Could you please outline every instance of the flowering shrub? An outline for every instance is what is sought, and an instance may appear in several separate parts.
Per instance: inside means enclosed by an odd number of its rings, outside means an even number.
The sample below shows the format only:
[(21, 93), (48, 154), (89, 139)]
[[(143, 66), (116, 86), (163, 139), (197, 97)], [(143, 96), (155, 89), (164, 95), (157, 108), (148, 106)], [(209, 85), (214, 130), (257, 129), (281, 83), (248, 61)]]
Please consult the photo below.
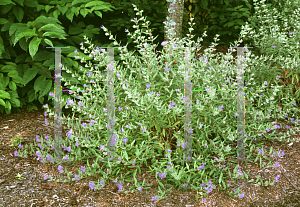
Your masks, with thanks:
[[(138, 20), (134, 19), (136, 31), (132, 36), (136, 39), (137, 46), (142, 56), (132, 57), (124, 45), (121, 50), (122, 67), (115, 60), (115, 88), (115, 155), (121, 161), (102, 163), (101, 167), (96, 163), (80, 171), (80, 176), (75, 174), (73, 180), (91, 174), (102, 174), (103, 178), (97, 186), (94, 182), (90, 182), (91, 189), (95, 190), (102, 187), (109, 174), (119, 176), (119, 170), (127, 166), (137, 166), (134, 171), (129, 171), (125, 178), (135, 177), (143, 163), (151, 158), (152, 164), (149, 168), (149, 173), (154, 172), (159, 183), (166, 188), (163, 183), (165, 179), (174, 183), (175, 187), (191, 188), (200, 192), (202, 196), (209, 194), (218, 185), (228, 189), (226, 183), (227, 175), (226, 158), (235, 156), (234, 140), (236, 136), (236, 96), (225, 93), (216, 93), (196, 92), (192, 101), (192, 117), (193, 157), (202, 160), (188, 163), (184, 165), (176, 161), (177, 157), (182, 159), (185, 145), (183, 137), (184, 107), (184, 93), (189, 84), (184, 82), (186, 73), (186, 59), (181, 60), (187, 54), (192, 54), (191, 70), (193, 83), (193, 89), (216, 89), (231, 90), (236, 88), (236, 64), (231, 53), (222, 56), (220, 65), (211, 53), (213, 48), (206, 49), (204, 55), (197, 60), (193, 59), (195, 47), (201, 47), (202, 38), (195, 43), (189, 33), (185, 39), (172, 38), (169, 42), (161, 43), (167, 46), (165, 50), (158, 55), (153, 44), (153, 38), (141, 11), (136, 14), (143, 16)], [(75, 160), (93, 157), (104, 159), (106, 155), (107, 99), (105, 90), (108, 86), (106, 74), (98, 71), (97, 67), (108, 66), (107, 57), (107, 52), (103, 49), (90, 45), (88, 51), (81, 42), (81, 49), (95, 58), (100, 63), (96, 66), (88, 65), (77, 50), (75, 58), (85, 62), (85, 66), (77, 68), (87, 76), (76, 76), (80, 73), (72, 74), (85, 84), (87, 91), (81, 96), (75, 91), (73, 95), (74, 99), (67, 100), (67, 105), (84, 116), (75, 119), (80, 126), (79, 134), (73, 134), (76, 125), (70, 123), (70, 118), (63, 116), (62, 123), (68, 122), (72, 127), (63, 142), (63, 147), (68, 153), (69, 160)], [(246, 136), (245, 143), (246, 147), (251, 146), (251, 150), (246, 150), (247, 157), (256, 161), (262, 155), (253, 154), (253, 147), (261, 149), (264, 145), (261, 136), (265, 131), (276, 130), (279, 126), (267, 121), (272, 116), (276, 119), (282, 119), (286, 114), (284, 110), (278, 110), (276, 95), (283, 90), (283, 86), (278, 86), (279, 76), (272, 79), (275, 69), (267, 66), (270, 62), (279, 61), (293, 67), (298, 67), (300, 60), (269, 55), (256, 57), (249, 50), (245, 48), (245, 98), (248, 102), (246, 108)], [(283, 94), (284, 107), (288, 112), (295, 125), (299, 125), (296, 115), (299, 111), (295, 106), (295, 99)], [(289, 40), (281, 50), (287, 52), (291, 49), (288, 44), (298, 42), (295, 34), (288, 36)], [(239, 179), (248, 176), (241, 171), (237, 165), (232, 173), (233, 178)], [(249, 30), (247, 25), (242, 28), (240, 39), (233, 44), (238, 47)], [(141, 191), (145, 183), (140, 183), (135, 180), (135, 188)], [(143, 26), (148, 30), (140, 31), (138, 21), (144, 20)], [(261, 72), (267, 68), (270, 76), (260, 76)], [(106, 28), (102, 26), (106, 35), (115, 40), (112, 35), (108, 33)], [(275, 134), (268, 134), (267, 139), (271, 140), (275, 139)], [(46, 106), (48, 114), (53, 116), (53, 111)], [(46, 138), (48, 145), (53, 145), (53, 140)], [(141, 35), (144, 33), (150, 35), (148, 39)], [(287, 139), (284, 134), (283, 141), (295, 141)], [(268, 78), (262, 82), (258, 82), (262, 78)], [(37, 152), (38, 156), (43, 156), (41, 152)], [(70, 71), (62, 65), (63, 70)], [(124, 188), (120, 182), (119, 189)], [(165, 198), (161, 192), (160, 199)], [(173, 146), (174, 140), (179, 143)], [(267, 21), (270, 25), (275, 21)], [(170, 64), (175, 60), (178, 64)], [(105, 87), (99, 86), (100, 81)], [(211, 156), (216, 153), (219, 157)], [(278, 37), (275, 41), (282, 41)], [(77, 88), (71, 85), (70, 89)], [(287, 134), (295, 131), (289, 130)], [(229, 160), (227, 165), (233, 163)], [(299, 21), (299, 16), (294, 18)], [(114, 40), (115, 45), (120, 45)], [(90, 119), (81, 123), (86, 118)], [(61, 165), (59, 169), (63, 173)], [(233, 48), (231, 52), (237, 50)], [(172, 32), (171, 28), (167, 31)], [(96, 92), (91, 90), (100, 90)]]

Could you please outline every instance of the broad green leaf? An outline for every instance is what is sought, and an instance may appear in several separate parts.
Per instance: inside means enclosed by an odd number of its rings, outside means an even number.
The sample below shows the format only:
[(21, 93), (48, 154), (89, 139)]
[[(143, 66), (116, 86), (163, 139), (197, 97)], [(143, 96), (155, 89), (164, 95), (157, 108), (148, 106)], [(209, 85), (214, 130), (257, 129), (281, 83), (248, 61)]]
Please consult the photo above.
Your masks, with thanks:
[(38, 36), (35, 32), (35, 28), (33, 29), (28, 29), (21, 33), (15, 38), (14, 43), (14, 47), (15, 45), (19, 40), (25, 36), (25, 37), (27, 36), (31, 37), (34, 36), (34, 37)]
[(43, 38), (35, 37), (31, 40), (31, 41), (29, 45), (29, 52), (31, 57), (33, 58), (36, 53), (38, 50), (39, 45), (42, 39)]
[(10, 100), (6, 100), (6, 104), (5, 109), (6, 113), (9, 114), (11, 113), (11, 105), (9, 101)]
[(44, 102), (44, 97), (46, 96), (42, 96), (38, 98), (39, 101), (42, 105)]
[(53, 12), (53, 16), (56, 18), (58, 18), (59, 12), (60, 11), (56, 10)]
[(96, 15), (102, 18), (102, 13), (99, 11), (94, 11)]
[(99, 6), (106, 4), (105, 3), (101, 1), (93, 1), (88, 3), (84, 6), (86, 7)]
[(35, 100), (35, 94), (33, 93), (29, 95), (28, 99), (28, 103), (33, 102), (31, 101)]
[(81, 8), (79, 7), (75, 8), (74, 6), (72, 9), (72, 11), (74, 11), (76, 16), (78, 16), (79, 12)]
[(52, 31), (56, 30), (56, 32), (63, 32), (63, 30), (58, 26), (60, 25), (54, 24), (50, 23), (52, 24), (47, 24), (41, 27), (38, 31), (39, 32), (42, 30), (48, 31)]
[(72, 6), (73, 6), (77, 4), (86, 3), (91, 1), (89, 0), (76, 0), (72, 1)]
[(28, 44), (24, 38), (22, 38), (19, 42), (20, 47), (25, 51), (27, 52), (29, 46), (28, 45)]
[(19, 99), (15, 98), (12, 98), (11, 101), (11, 103), (15, 105), (16, 107), (20, 107), (20, 103)]
[(24, 12), (22, 8), (20, 7), (14, 7), (13, 10), (13, 12), (19, 22), (21, 22), (23, 18), (24, 14)]
[(0, 98), (0, 105), (6, 106), (5, 105), (5, 104), (4, 100)]
[(72, 22), (74, 15), (75, 12), (73, 12), (70, 10), (69, 9), (66, 13), (66, 17)]
[(55, 7), (53, 6), (46, 5), (45, 7), (45, 11), (48, 13), (49, 10)]
[(3, 90), (0, 90), (0, 98), (6, 99), (10, 99), (10, 94), (7, 92)]
[(22, 84), (23, 81), (21, 77), (17, 75), (18, 76), (14, 76), (13, 75), (12, 80), (16, 83)]
[(8, 91), (9, 95), (10, 93), (11, 99), (14, 98), (19, 98), (18, 93), (17, 91), (13, 91), (12, 90)]
[(110, 7), (103, 5), (101, 6), (96, 6), (94, 7), (90, 10), (91, 12), (95, 10), (101, 10), (105, 12), (109, 11), (113, 11)]
[(10, 81), (9, 84), (9, 88), (14, 91), (16, 91), (17, 88), (15, 82), (14, 81)]
[(89, 12), (89, 10), (85, 8), (83, 9), (81, 9), (80, 12), (83, 17), (87, 17), (86, 16)]
[(14, 77), (18, 76), (18, 72), (14, 69), (15, 70), (11, 70), (8, 74), (8, 77)]
[(9, 35), (12, 36), (17, 29), (21, 26), (23, 26), (23, 24), (21, 23), (14, 23), (10, 26), (9, 31)]
[[(53, 52), (49, 50), (41, 50), (37, 52), (33, 58), (33, 61), (36, 61), (47, 60), (51, 59), (53, 63)], [(40, 63), (36, 63), (35, 65), (40, 66), (42, 66), (41, 61)]]
[(61, 34), (57, 32), (47, 32), (43, 34), (43, 38), (45, 36), (50, 36), (48, 37), (63, 39), (68, 39), (64, 37), (63, 34)]
[(6, 5), (10, 4), (17, 5), (15, 3), (10, 0), (1, 0), (0, 3), (0, 5)]
[(69, 6), (68, 5), (61, 7), (59, 4), (57, 7), (62, 14), (64, 15), (66, 11), (67, 11)]
[(23, 84), (25, 85), (29, 82), (35, 77), (36, 77), (36, 76), (38, 72), (38, 70), (34, 68), (31, 68), (26, 70), (24, 75), (23, 78)]
[(9, 81), (9, 77), (1, 77), (0, 79), (0, 83), (4, 86), (2, 87), (6, 87), (8, 85)]
[(51, 47), (54, 47), (52, 41), (48, 39), (44, 39), (44, 42), (49, 45), (51, 45)]
[(42, 82), (46, 80), (46, 76), (40, 76), (35, 80), (34, 87), (35, 93), (37, 93), (41, 88), (41, 86)]
[(51, 85), (52, 87), (53, 81), (49, 79), (47, 81), (43, 81), (41, 85), (40, 96), (40, 97), (45, 96), (51, 89)]
[(5, 23), (10, 22), (6, 19), (2, 18), (0, 18), (0, 24), (7, 24)]

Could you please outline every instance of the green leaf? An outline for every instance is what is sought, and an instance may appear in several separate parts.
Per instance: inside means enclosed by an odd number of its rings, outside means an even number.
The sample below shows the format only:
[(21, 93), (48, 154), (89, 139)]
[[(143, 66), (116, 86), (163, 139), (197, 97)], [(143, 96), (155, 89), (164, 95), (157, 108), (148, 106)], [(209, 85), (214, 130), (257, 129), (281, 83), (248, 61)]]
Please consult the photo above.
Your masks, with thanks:
[(10, 94), (7, 92), (3, 90), (0, 90), (0, 98), (5, 98), (3, 99), (7, 98), (5, 99), (10, 99)]
[(223, 174), (222, 171), (219, 179), (219, 183), (221, 183)]
[(53, 12), (53, 16), (57, 19), (58, 19), (58, 12), (60, 11), (56, 10)]
[(9, 84), (9, 88), (14, 91), (16, 91), (17, 88), (15, 82), (14, 81), (10, 81)]
[(40, 97), (45, 96), (51, 89), (51, 85), (52, 87), (53, 81), (49, 79), (47, 81), (43, 81), (41, 85), (40, 96)]
[(102, 18), (102, 13), (99, 11), (94, 11), (96, 15)]
[(22, 8), (20, 7), (14, 7), (13, 10), (13, 12), (19, 22), (21, 22), (23, 18), (24, 14), (24, 12)]
[(31, 41), (29, 45), (29, 52), (31, 57), (33, 58), (36, 53), (38, 50), (39, 45), (42, 39), (43, 38), (35, 37), (31, 40)]
[(35, 98), (35, 94), (33, 93), (29, 95), (28, 99), (28, 103), (32, 102)]
[(0, 79), (0, 83), (3, 84), (4, 89), (9, 83), (9, 77), (1, 77)]
[(38, 28), (38, 32), (43, 31), (41, 30), (49, 31), (53, 31), (55, 28), (56, 32), (63, 32), (63, 30), (58, 26), (60, 25), (54, 24), (50, 23), (52, 24), (47, 24), (43, 26), (39, 29)]
[(1, 0), (0, 3), (0, 5), (6, 5), (10, 4), (17, 5), (15, 3), (10, 0)]
[(26, 42), (25, 38), (22, 38), (19, 42), (20, 47), (25, 51), (27, 52), (28, 48), (29, 47), (27, 42)]
[(81, 9), (80, 12), (83, 17), (87, 17), (86, 16), (89, 12), (89, 10), (85, 8), (83, 9)]
[(44, 39), (44, 42), (49, 45), (51, 45), (51, 47), (54, 47), (52, 41), (48, 39)]
[(53, 38), (66, 39), (68, 39), (64, 37), (63, 34), (56, 32), (47, 32), (43, 34), (43, 38), (45, 36), (49, 36)]
[(12, 97), (11, 102), (14, 106), (15, 107), (20, 107), (20, 103), (19, 99), (15, 98), (13, 98)]
[(69, 6), (67, 5), (63, 7), (62, 8), (59, 4), (57, 7), (62, 14), (64, 15), (66, 11), (67, 11)]
[(8, 74), (9, 77), (13, 77), (18, 76), (18, 72), (14, 69), (15, 70), (11, 70)]
[(42, 82), (46, 80), (46, 75), (45, 77), (44, 75), (39, 77), (35, 80), (34, 85), (34, 89), (36, 94), (40, 89), (41, 91), (41, 86)]
[(18, 28), (19, 27), (24, 24), (18, 23), (14, 23), (10, 26), (9, 30), (9, 34), (11, 37)]
[(7, 19), (1, 18), (0, 19), (0, 24), (5, 24), (9, 22)]
[(69, 9), (66, 13), (66, 17), (72, 22), (74, 15), (75, 12), (74, 12), (70, 10)]
[(5, 108), (5, 103), (3, 99), (0, 98), (0, 105), (3, 105)]
[(77, 4), (86, 3), (90, 1), (91, 0), (76, 0), (72, 1), (72, 6), (73, 6)]
[(46, 96), (41, 96), (43, 97), (39, 97), (38, 99), (41, 104), (45, 103), (44, 102), (44, 97)]
[(10, 114), (11, 112), (11, 105), (9, 101), (7, 100), (6, 99), (6, 103), (5, 110), (7, 114)]
[(23, 85), (25, 85), (29, 82), (37, 75), (38, 71), (38, 70), (34, 68), (31, 68), (26, 70), (24, 75), (23, 78)]
[(88, 3), (84, 6), (86, 7), (99, 6), (106, 4), (105, 3), (101, 1), (93, 1)]
[(49, 10), (53, 8), (54, 8), (54, 6), (46, 5), (45, 7), (45, 11), (48, 13)]
[(35, 28), (31, 29), (28, 29), (23, 32), (22, 32), (17, 36), (16, 37), (14, 41), (14, 47), (15, 45), (21, 38), (29, 36), (29, 37), (36, 36), (34, 37), (38, 36), (35, 32)]
[(14, 76), (13, 75), (12, 80), (16, 83), (22, 84), (23, 81), (21, 77), (17, 75), (18, 76)]

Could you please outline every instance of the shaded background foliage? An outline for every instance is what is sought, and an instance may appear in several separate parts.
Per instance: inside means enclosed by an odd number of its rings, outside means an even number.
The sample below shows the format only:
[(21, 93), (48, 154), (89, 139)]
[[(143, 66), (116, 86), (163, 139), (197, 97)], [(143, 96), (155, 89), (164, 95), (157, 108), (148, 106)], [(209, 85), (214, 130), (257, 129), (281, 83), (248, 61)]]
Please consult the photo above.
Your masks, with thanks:
[[(153, 43), (158, 44), (156, 51), (162, 51), (163, 47), (160, 43), (164, 41), (164, 21), (166, 20), (167, 2), (159, 0), (94, 0), (64, 0), (60, 1), (42, 0), (0, 0), (0, 25), (1, 29), (0, 36), (0, 113), (11, 113), (11, 110), (19, 110), (25, 107), (32, 110), (46, 103), (54, 106), (49, 93), (54, 91), (54, 49), (44, 47), (49, 46), (71, 46), (61, 50), (62, 64), (73, 71), (80, 65), (85, 65), (74, 60), (75, 50), (83, 54), (79, 44), (84, 41), (84, 35), (97, 47), (113, 47), (113, 41), (109, 39), (100, 28), (103, 24), (123, 47), (128, 43), (128, 51), (135, 51), (134, 55), (140, 55), (134, 41), (125, 31), (126, 28), (131, 33), (135, 32), (134, 23), (129, 20), (136, 17), (136, 13), (133, 9), (132, 2), (136, 5), (150, 23), (153, 37), (159, 36)], [(189, 28), (188, 21), (190, 17), (194, 17), (194, 41), (201, 37), (205, 29), (208, 36), (201, 45), (210, 45), (216, 33), (220, 35), (218, 45), (231, 45), (237, 40), (242, 26), (247, 21), (258, 29), (260, 20), (249, 22), (248, 18), (252, 17), (255, 11), (252, 0), (185, 0), (182, 29), (182, 37), (186, 37)], [(72, 78), (72, 83), (83, 89), (84, 83)], [(120, 60), (119, 50), (115, 48), (115, 61)], [(71, 75), (63, 71), (62, 76), (71, 80)], [(67, 101), (68, 93), (63, 93), (63, 100)], [(96, 63), (92, 58), (86, 56), (86, 60)], [(245, 40), (248, 44), (253, 45), (251, 41)], [(285, 8), (275, 7), (280, 11)], [(273, 3), (273, 1), (267, 0), (266, 3)], [(145, 30), (140, 23), (140, 29)], [(42, 26), (45, 29), (39, 30)], [(244, 41), (241, 46), (245, 45)]]

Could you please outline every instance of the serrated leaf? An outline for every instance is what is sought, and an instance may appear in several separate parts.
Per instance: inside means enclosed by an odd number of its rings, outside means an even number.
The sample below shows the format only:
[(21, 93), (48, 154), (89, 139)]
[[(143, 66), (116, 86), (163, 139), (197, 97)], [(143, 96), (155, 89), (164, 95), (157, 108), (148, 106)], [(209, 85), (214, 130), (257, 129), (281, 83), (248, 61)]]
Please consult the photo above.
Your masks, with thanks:
[(5, 99), (10, 99), (11, 98), (9, 93), (3, 90), (0, 90), (0, 98)]
[(21, 22), (23, 18), (24, 14), (24, 12), (22, 8), (20, 7), (14, 7), (13, 10), (13, 12), (19, 22)]
[(29, 52), (31, 57), (33, 58), (36, 53), (38, 50), (39, 45), (41, 42), (42, 38), (36, 37), (34, 37), (31, 41), (29, 45)]
[(53, 81), (49, 79), (46, 81), (42, 82), (41, 87), (40, 93), (40, 97), (45, 96), (51, 89), (51, 85), (52, 87)]
[(25, 85), (29, 82), (35, 77), (36, 77), (36, 76), (38, 72), (38, 70), (34, 68), (31, 68), (26, 70), (24, 75), (23, 76), (23, 85)]
[(14, 91), (16, 91), (17, 88), (15, 82), (14, 81), (10, 81), (9, 84), (9, 88)]

